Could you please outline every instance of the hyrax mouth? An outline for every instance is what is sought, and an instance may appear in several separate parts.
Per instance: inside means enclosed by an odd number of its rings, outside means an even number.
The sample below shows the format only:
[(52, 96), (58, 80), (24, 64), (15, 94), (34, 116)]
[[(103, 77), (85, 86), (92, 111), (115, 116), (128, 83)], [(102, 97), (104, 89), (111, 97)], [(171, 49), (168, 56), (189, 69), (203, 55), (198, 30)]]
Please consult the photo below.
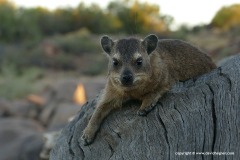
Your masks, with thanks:
[(132, 71), (126, 70), (121, 74), (120, 80), (122, 85), (126, 87), (129, 87), (133, 85), (133, 79), (134, 81), (133, 74), (130, 72)]

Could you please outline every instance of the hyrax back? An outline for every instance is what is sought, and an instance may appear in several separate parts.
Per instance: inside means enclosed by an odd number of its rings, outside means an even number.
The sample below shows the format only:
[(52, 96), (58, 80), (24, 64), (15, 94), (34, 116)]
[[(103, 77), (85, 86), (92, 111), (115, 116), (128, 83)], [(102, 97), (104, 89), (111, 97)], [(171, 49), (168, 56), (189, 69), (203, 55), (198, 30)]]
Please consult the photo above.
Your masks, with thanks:
[(115, 41), (106, 36), (102, 37), (101, 41), (102, 49), (106, 52), (109, 59), (108, 76), (108, 80), (103, 93), (98, 103), (95, 111), (84, 131), (82, 138), (86, 145), (90, 144), (94, 139), (96, 133), (100, 126), (102, 121), (110, 112), (113, 108), (121, 107), (124, 100), (131, 99), (137, 99), (143, 101), (137, 115), (143, 116), (147, 114), (156, 104), (163, 94), (167, 92), (176, 81), (183, 81), (208, 72), (217, 67), (207, 55), (195, 47), (186, 42), (178, 40), (160, 40), (154, 35), (149, 35), (143, 40), (132, 38), (122, 39)]
[(167, 66), (168, 67), (168, 71), (171, 75), (172, 78), (176, 81), (181, 80), (179, 81), (184, 81), (191, 78), (201, 75), (210, 71), (216, 68), (216, 66), (208, 55), (202, 52), (202, 51), (188, 43), (180, 40), (176, 40), (168, 39), (170, 40), (165, 39), (167, 40), (161, 40), (158, 42), (158, 46), (156, 49), (156, 51)]

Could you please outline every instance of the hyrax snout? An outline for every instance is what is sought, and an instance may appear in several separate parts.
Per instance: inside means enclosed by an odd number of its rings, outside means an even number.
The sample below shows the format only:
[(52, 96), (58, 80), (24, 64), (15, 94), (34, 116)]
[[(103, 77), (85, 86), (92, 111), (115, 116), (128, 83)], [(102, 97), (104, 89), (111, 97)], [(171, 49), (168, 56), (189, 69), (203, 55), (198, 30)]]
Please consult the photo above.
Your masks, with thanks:
[(129, 69), (125, 69), (121, 74), (120, 79), (122, 85), (128, 87), (128, 86), (132, 86), (133, 85), (133, 81), (134, 79), (133, 74)]
[(170, 90), (170, 89), (176, 81), (184, 81), (208, 72), (216, 68), (216, 66), (211, 59), (207, 55), (197, 48), (186, 42), (179, 40), (174, 40), (170, 39), (166, 40), (158, 40), (157, 36), (153, 35), (150, 35), (142, 40), (137, 38), (127, 38), (114, 41), (106, 35), (101, 38), (101, 45), (109, 60), (108, 73), (108, 80), (94, 112), (88, 124), (83, 133), (82, 138), (84, 141), (85, 145), (92, 143), (97, 132), (104, 118), (115, 108), (121, 107), (124, 100), (131, 99), (137, 99), (142, 102), (139, 110), (138, 111), (138, 115), (145, 116), (156, 104), (163, 94)]

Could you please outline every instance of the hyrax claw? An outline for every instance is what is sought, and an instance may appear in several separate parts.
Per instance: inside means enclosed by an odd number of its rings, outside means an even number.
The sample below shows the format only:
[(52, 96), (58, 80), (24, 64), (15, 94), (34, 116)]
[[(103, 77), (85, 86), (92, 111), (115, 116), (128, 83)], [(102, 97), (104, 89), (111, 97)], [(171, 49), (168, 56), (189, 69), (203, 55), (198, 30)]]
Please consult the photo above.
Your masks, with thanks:
[(93, 142), (94, 138), (94, 135), (89, 132), (90, 131), (84, 130), (83, 134), (81, 138), (83, 141), (85, 146), (89, 145)]
[(139, 109), (137, 112), (138, 115), (141, 116), (145, 116), (155, 108), (156, 104), (157, 103), (154, 103), (150, 105), (151, 106), (146, 107), (143, 109)]
[(137, 112), (137, 115), (140, 116), (146, 116), (147, 114), (148, 113), (144, 110), (140, 110), (140, 108)]

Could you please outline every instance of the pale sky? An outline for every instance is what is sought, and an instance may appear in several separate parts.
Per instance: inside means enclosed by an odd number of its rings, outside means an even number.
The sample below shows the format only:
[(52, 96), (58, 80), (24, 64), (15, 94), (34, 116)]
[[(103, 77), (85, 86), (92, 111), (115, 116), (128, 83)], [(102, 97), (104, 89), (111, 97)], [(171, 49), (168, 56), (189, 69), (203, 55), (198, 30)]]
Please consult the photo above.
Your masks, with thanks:
[[(160, 11), (162, 14), (166, 14), (171, 16), (173, 17), (175, 21), (175, 25), (185, 24), (192, 25), (200, 24), (205, 23), (205, 24), (209, 23), (217, 11), (223, 6), (227, 6), (238, 3), (240, 4), (240, 0), (197, 0), (199, 1), (193, 0), (140, 0), (142, 2), (146, 2), (146, 1), (152, 4), (156, 4), (160, 6)], [(104, 8), (104, 6), (105, 8), (110, 1), (111, 0), (68, 0), (64, 1), (48, 0), (10, 0), (19, 6), (30, 7), (37, 6), (41, 6), (46, 7), (50, 9), (54, 9), (58, 7), (62, 7), (67, 6), (73, 7), (77, 6), (80, 2), (84, 2), (86, 4), (95, 3), (99, 5)]]

